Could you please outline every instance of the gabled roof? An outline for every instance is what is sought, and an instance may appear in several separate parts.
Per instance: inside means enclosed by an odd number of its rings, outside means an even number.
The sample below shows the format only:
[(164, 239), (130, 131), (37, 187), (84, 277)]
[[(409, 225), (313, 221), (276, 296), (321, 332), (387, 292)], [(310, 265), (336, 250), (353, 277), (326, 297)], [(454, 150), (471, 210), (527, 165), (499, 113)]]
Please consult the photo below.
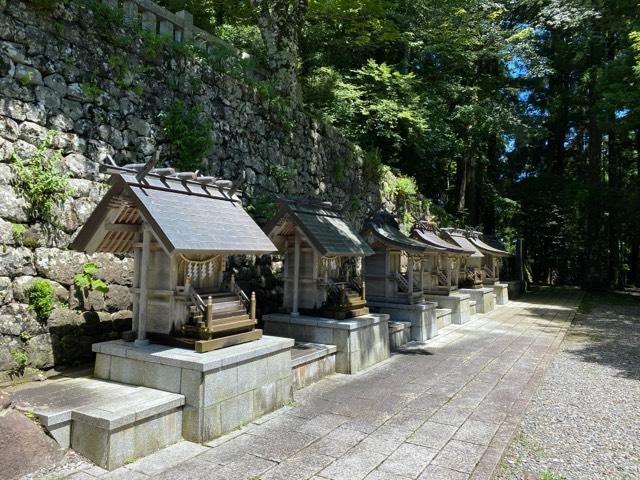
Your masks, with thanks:
[(361, 233), (366, 239), (368, 235), (372, 235), (374, 239), (389, 247), (404, 251), (411, 253), (420, 254), (428, 250), (433, 251), (443, 251), (443, 248), (433, 247), (429, 246), (423, 243), (408, 237), (401, 232), (397, 226), (389, 222), (385, 222), (374, 218), (366, 223)]
[[(483, 237), (480, 232), (475, 232), (468, 238), (482, 253), (495, 256), (505, 257), (511, 255), (502, 249), (489, 244)], [(494, 241), (498, 243), (496, 238)]]
[(467, 231), (459, 229), (453, 229), (447, 228), (442, 230), (449, 239), (454, 243), (460, 247), (467, 251), (472, 252), (470, 256), (472, 258), (483, 258), (484, 256), (480, 250), (467, 237)]
[(187, 181), (172, 177), (163, 177), (149, 174), (140, 183), (132, 173), (118, 173), (111, 176), (111, 187), (72, 243), (71, 248), (82, 251), (110, 251), (116, 253), (130, 252), (136, 239), (135, 228), (146, 221), (167, 253), (204, 254), (261, 254), (273, 252), (276, 248), (244, 209), (238, 197), (231, 195), (228, 190), (194, 181)]
[(265, 226), (264, 230), (280, 250), (283, 250), (284, 236), (292, 235), (295, 228), (299, 228), (318, 253), (323, 256), (368, 256), (374, 253), (361, 236), (352, 229), (339, 212), (335, 211), (330, 205), (306, 202), (296, 202), (280, 200), (280, 207), (273, 220)]
[(474, 253), (474, 250), (468, 250), (443, 239), (438, 236), (438, 228), (434, 225), (427, 222), (418, 222), (412, 230), (411, 235), (414, 238), (430, 246), (441, 249), (449, 253), (453, 253), (463, 255), (470, 255)]

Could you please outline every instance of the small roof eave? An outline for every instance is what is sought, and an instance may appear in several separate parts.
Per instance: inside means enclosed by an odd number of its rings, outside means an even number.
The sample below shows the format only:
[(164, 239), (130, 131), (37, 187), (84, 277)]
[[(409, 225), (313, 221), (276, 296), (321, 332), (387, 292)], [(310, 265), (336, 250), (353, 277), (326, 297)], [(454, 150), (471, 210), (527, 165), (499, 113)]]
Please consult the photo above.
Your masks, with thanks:
[(381, 225), (370, 223), (365, 226), (361, 234), (364, 236), (369, 233), (373, 235), (380, 243), (399, 250), (414, 254), (422, 254), (429, 250), (436, 251), (441, 251), (444, 249), (430, 247), (430, 246), (406, 236), (400, 231), (389, 225)]
[(425, 231), (418, 229), (414, 229), (412, 232), (412, 236), (417, 238), (417, 240), (426, 244), (433, 248), (436, 248), (445, 252), (458, 255), (472, 255), (475, 251), (467, 250), (455, 244), (449, 242), (439, 237), (434, 233)]
[(470, 242), (475, 246), (483, 253), (494, 256), (505, 257), (511, 256), (508, 252), (501, 250), (495, 248), (487, 244), (478, 238), (469, 238)]

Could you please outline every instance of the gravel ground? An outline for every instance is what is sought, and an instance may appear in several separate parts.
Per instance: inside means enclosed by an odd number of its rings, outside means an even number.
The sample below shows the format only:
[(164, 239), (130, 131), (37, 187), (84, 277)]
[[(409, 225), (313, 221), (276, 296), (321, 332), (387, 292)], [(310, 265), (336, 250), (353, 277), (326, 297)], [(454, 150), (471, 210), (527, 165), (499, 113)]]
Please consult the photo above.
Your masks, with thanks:
[(578, 314), (564, 341), (562, 348), (547, 371), (542, 384), (529, 405), (523, 421), (505, 453), (496, 479), (500, 480), (515, 479), (571, 480), (606, 479), (640, 479), (640, 302), (633, 302), (630, 297), (620, 296), (624, 304), (598, 304), (587, 314)]

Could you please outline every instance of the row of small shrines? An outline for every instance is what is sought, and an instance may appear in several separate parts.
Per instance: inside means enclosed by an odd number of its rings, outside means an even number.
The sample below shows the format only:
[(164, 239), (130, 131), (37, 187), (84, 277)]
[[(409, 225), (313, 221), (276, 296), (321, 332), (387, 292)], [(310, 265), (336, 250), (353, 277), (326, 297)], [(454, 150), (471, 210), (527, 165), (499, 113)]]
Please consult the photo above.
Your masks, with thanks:
[(247, 295), (236, 285), (232, 276), (225, 273), (227, 255), (260, 255), (278, 252), (284, 256), (284, 310), (292, 316), (309, 315), (320, 318), (344, 319), (369, 314), (368, 304), (379, 306), (425, 304), (425, 295), (453, 295), (459, 287), (476, 288), (497, 283), (503, 258), (508, 255), (500, 246), (473, 230), (440, 229), (427, 221), (418, 222), (407, 237), (389, 215), (375, 214), (358, 233), (331, 204), (306, 201), (282, 201), (274, 219), (262, 230), (244, 210), (240, 200), (228, 183), (215, 183), (212, 178), (190, 180), (159, 174), (111, 169), (111, 187), (73, 243), (72, 248), (88, 252), (133, 253), (135, 260), (132, 292), (133, 306), (133, 329), (138, 343), (154, 341), (188, 347), (203, 352), (260, 338), (262, 332), (257, 329), (255, 294)]

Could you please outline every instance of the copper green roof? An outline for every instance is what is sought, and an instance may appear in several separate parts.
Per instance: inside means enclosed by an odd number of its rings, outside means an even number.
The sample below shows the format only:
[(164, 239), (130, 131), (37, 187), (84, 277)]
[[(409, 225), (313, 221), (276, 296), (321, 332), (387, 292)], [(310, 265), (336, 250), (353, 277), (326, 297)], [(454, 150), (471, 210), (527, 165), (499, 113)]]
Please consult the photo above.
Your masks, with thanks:
[(429, 246), (422, 242), (412, 239), (405, 235), (397, 228), (393, 225), (387, 223), (375, 221), (368, 221), (361, 234), (366, 237), (370, 234), (378, 241), (390, 247), (407, 252), (418, 254), (428, 251), (444, 251), (444, 249), (436, 247)]
[(281, 201), (279, 210), (274, 219), (263, 229), (277, 246), (282, 243), (276, 237), (288, 233), (287, 225), (293, 225), (301, 230), (304, 235), (321, 256), (368, 256), (374, 253), (364, 240), (346, 221), (341, 214), (328, 205), (308, 202)]

